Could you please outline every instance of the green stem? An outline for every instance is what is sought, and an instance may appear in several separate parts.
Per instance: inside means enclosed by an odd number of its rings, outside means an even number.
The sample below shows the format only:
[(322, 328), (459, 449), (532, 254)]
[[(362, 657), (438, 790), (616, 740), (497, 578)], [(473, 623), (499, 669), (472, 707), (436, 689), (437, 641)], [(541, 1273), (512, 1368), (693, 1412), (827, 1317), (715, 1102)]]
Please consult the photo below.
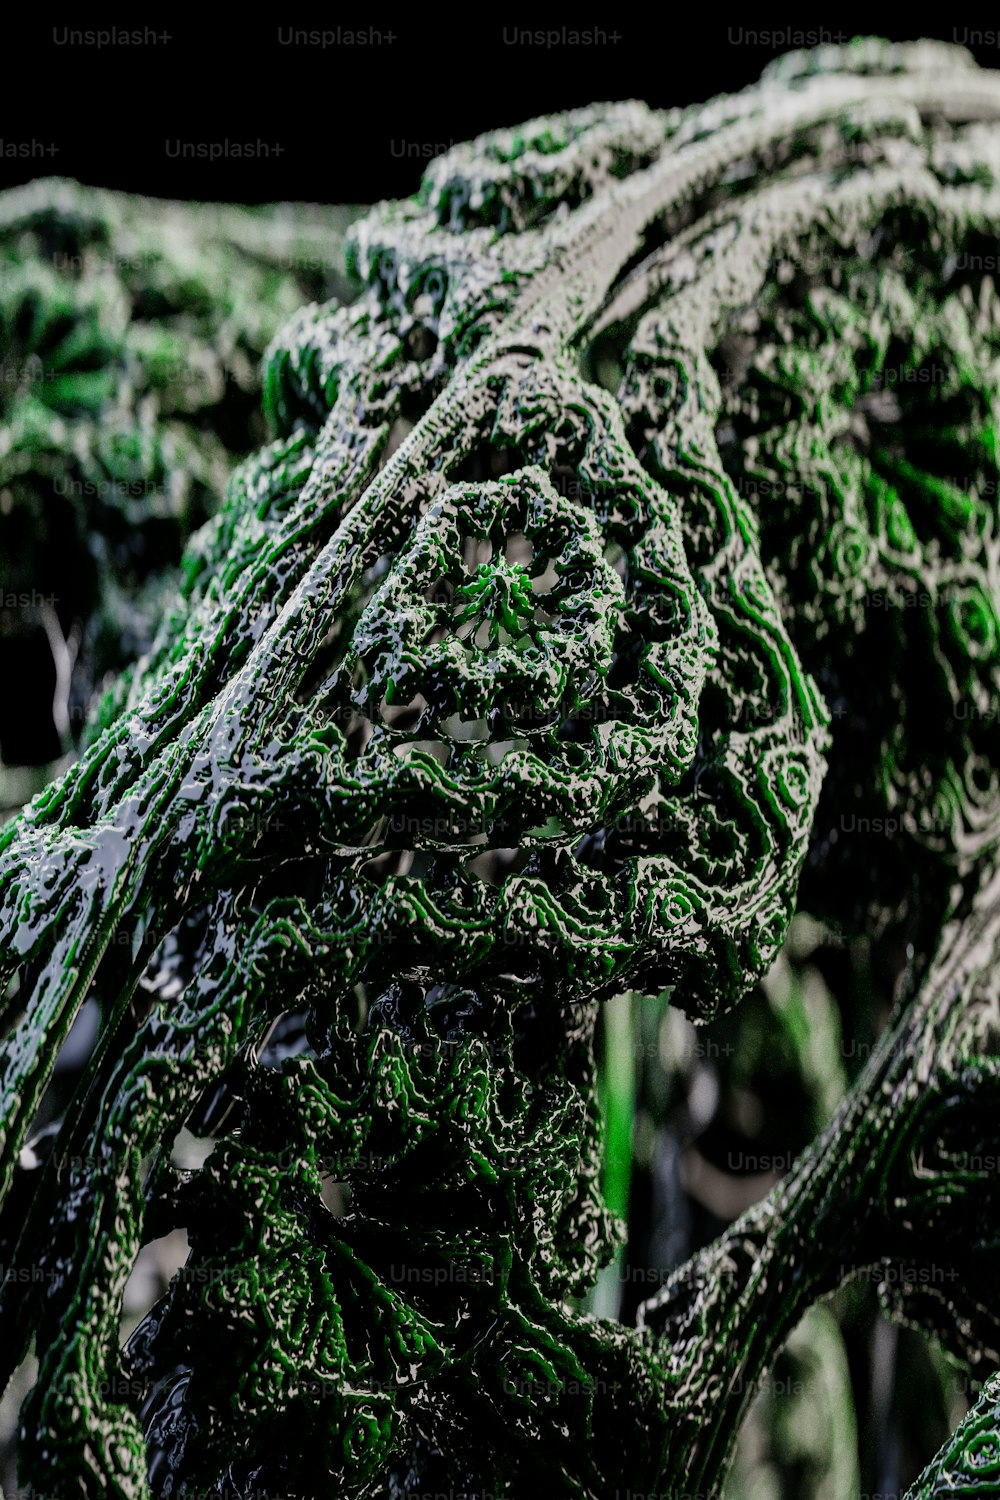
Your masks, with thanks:
[[(635, 1108), (635, 1080), (632, 993), (613, 997), (603, 1008), (603, 1049), (598, 1084), (599, 1097), (604, 1129), (604, 1161), (603, 1188), (605, 1203), (610, 1212), (627, 1223), (632, 1169), (632, 1139)], [(613, 1261), (601, 1273), (591, 1294), (589, 1309), (595, 1316), (617, 1318), (621, 1294), (624, 1246), (619, 1245)]]

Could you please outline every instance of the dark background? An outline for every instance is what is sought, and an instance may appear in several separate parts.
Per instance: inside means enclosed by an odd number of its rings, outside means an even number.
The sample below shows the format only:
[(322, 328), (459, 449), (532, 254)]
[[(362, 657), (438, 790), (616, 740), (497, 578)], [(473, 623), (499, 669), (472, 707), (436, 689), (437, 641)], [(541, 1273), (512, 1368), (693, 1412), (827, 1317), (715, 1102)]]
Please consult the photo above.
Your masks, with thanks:
[[(67, 31), (105, 28), (111, 23), (5, 20), (4, 104), (0, 114), (0, 187), (56, 173), (96, 185), (156, 196), (255, 203), (289, 199), (346, 204), (407, 195), (416, 189), (428, 156), (485, 130), (602, 99), (642, 98), (655, 107), (692, 103), (752, 83), (770, 59), (796, 45), (784, 22), (705, 20), (691, 1), (651, 19), (641, 14), (577, 19), (572, 26), (603, 30), (606, 40), (596, 45), (542, 45), (511, 42), (514, 32), (539, 26), (471, 7), (458, 26), (409, 13), (405, 19), (322, 23), (289, 15), (286, 25), (241, 15), (150, 22), (149, 30), (170, 40), (106, 47), (61, 41)], [(967, 42), (983, 66), (1000, 66), (1000, 49), (980, 18), (956, 14), (948, 26), (937, 16), (939, 40)], [(167, 155), (182, 142), (204, 145), (261, 141), (272, 149), (269, 157), (209, 160)], [(381, 42), (283, 46), (288, 30), (336, 30), (338, 25), (378, 31)], [(822, 39), (844, 40), (860, 32), (886, 34), (876, 12), (843, 20), (798, 21)], [(146, 22), (119, 22), (119, 26), (142, 33)]]

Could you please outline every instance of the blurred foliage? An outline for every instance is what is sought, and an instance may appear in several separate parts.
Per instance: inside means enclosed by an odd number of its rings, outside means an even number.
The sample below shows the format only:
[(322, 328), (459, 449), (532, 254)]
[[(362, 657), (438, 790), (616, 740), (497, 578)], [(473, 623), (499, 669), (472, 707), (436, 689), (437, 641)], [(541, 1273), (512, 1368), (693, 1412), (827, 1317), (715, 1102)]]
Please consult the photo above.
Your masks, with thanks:
[(235, 462), (259, 446), (266, 436), (261, 410), (260, 362), (275, 332), (304, 302), (352, 295), (344, 270), (343, 235), (358, 210), (284, 205), (255, 209), (131, 198), (53, 178), (0, 193), (0, 672), (9, 687), (0, 706), (0, 813), (28, 800), (74, 751), (95, 693), (149, 646), (189, 536), (216, 510)]

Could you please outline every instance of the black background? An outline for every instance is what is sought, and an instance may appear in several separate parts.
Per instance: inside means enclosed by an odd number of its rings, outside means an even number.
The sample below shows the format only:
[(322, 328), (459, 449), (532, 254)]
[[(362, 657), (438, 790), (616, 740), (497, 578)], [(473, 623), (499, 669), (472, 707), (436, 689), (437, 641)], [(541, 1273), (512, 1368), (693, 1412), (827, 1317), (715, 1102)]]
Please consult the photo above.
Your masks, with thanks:
[[(148, 22), (118, 20), (117, 26), (169, 34), (169, 42), (108, 46), (59, 44), (66, 28), (50, 19), (5, 21), (0, 186), (55, 174), (102, 186), (163, 197), (244, 202), (299, 200), (346, 204), (407, 195), (415, 190), (429, 154), (491, 128), (604, 99), (642, 98), (655, 107), (692, 103), (753, 82), (770, 59), (794, 46), (794, 39), (755, 40), (754, 33), (788, 30), (783, 20), (707, 20), (692, 0), (653, 19), (639, 14), (573, 20), (575, 28), (601, 28), (608, 39), (598, 46), (510, 44), (514, 30), (538, 29), (537, 21), (507, 19), (487, 8), (444, 22), (413, 14), (390, 22), (369, 11), (325, 23), (292, 14), (269, 21), (248, 15)], [(985, 38), (970, 47), (982, 65), (1000, 67), (1000, 52), (982, 18), (955, 14), (945, 26), (937, 13), (935, 34), (944, 41), (972, 41), (974, 27)], [(179, 143), (228, 142), (263, 142), (281, 153), (255, 159), (191, 160), (167, 155)], [(384, 39), (370, 45), (281, 45), (278, 27), (302, 30), (374, 27)], [(876, 13), (844, 21), (801, 19), (795, 24), (839, 41), (861, 32), (885, 33)], [(82, 20), (65, 25), (94, 31), (111, 22)], [(11, 157), (10, 146), (31, 148), (37, 154)]]

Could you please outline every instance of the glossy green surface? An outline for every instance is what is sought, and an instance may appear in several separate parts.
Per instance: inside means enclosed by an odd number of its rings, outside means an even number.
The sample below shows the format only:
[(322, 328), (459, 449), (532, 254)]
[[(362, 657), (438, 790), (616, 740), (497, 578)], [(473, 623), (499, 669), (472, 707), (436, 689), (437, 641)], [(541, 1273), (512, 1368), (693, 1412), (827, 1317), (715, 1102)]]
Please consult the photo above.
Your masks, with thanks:
[[(953, 48), (866, 45), (780, 60), (757, 89), (682, 114), (608, 105), (479, 140), (434, 161), (415, 200), (379, 207), (351, 229), (350, 262), (366, 289), (353, 305), (305, 307), (273, 341), (264, 376), (271, 441), (235, 471), (220, 511), (192, 540), (152, 650), (102, 704), (82, 759), (3, 831), (0, 858), (5, 1004), (0, 1103), (11, 1266), (42, 1271), (2, 1285), (5, 1375), (35, 1336), (41, 1375), (23, 1410), (22, 1479), (49, 1496), (195, 1493), (400, 1496), (414, 1490), (573, 1497), (718, 1492), (751, 1393), (809, 1307), (863, 1267), (951, 1266), (948, 1286), (886, 1276), (883, 1298), (983, 1379), (1000, 1360), (991, 1283), (1000, 1232), (997, 1150), (998, 524), (995, 441), (1000, 305), (974, 258), (1000, 229), (1000, 81)], [(662, 995), (699, 1023), (734, 1007), (775, 962), (800, 892), (816, 915), (850, 929), (912, 911), (916, 933), (892, 1023), (848, 1093), (772, 1193), (673, 1274), (631, 1327), (573, 1309), (615, 1252), (628, 1182), (603, 1164), (593, 1040), (600, 1003), (625, 993)], [(19, 1166), (60, 1046), (89, 995), (101, 1002), (102, 1035), (44, 1167)], [(192, 1253), (166, 1296), (119, 1350), (120, 1299), (140, 1245), (181, 1225)], [(173, 1169), (170, 1148), (182, 1126), (218, 1141), (200, 1171)], [(621, 1087), (605, 1110), (613, 1136), (624, 1136)], [(862, 830), (891, 819), (899, 836), (872, 844)]]

